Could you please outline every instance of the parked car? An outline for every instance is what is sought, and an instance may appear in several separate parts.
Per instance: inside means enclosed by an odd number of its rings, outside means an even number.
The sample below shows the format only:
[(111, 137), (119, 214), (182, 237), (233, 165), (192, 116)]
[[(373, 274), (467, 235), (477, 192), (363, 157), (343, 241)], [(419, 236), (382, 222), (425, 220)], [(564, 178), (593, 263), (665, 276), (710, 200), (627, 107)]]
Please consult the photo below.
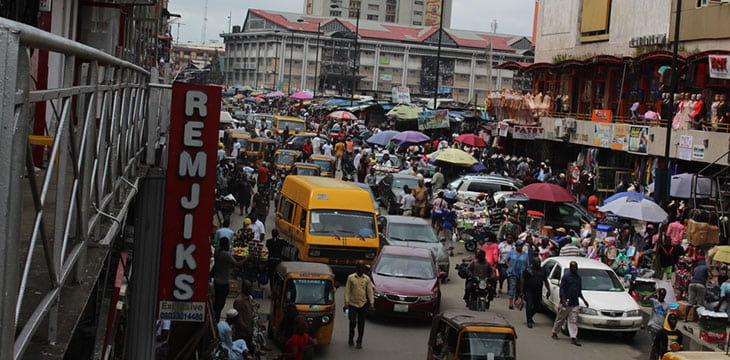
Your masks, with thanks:
[(436, 260), (439, 270), (443, 272), (448, 273), (450, 266), (449, 256), (444, 246), (437, 238), (430, 223), (422, 218), (408, 216), (388, 215), (378, 217), (378, 226), (381, 239), (381, 245), (395, 245), (419, 248), (425, 248), (431, 250)]
[[(631, 339), (641, 327), (643, 320), (640, 307), (636, 302), (627, 292), (615, 272), (607, 265), (599, 261), (580, 257), (557, 256), (549, 258), (542, 262), (542, 268), (548, 275), (551, 297), (542, 296), (542, 301), (546, 308), (556, 314), (560, 303), (559, 286), (563, 276), (569, 269), (570, 261), (576, 261), (578, 265), (578, 274), (582, 280), (582, 292), (590, 307), (585, 307), (582, 301), (578, 317), (578, 327), (582, 329), (602, 331), (619, 332), (627, 339)], [(543, 287), (543, 296), (547, 291)]]
[[(562, 227), (579, 232), (583, 225), (589, 223), (596, 218), (593, 214), (579, 204), (566, 202), (560, 203), (547, 203), (533, 200), (529, 200), (524, 204), (525, 210), (534, 210), (545, 213), (545, 225), (550, 226), (554, 229)], [(524, 210), (523, 214), (527, 212)]]
[(481, 193), (495, 193), (501, 191), (518, 191), (522, 186), (521, 181), (512, 178), (496, 175), (466, 175), (448, 184), (448, 190), (456, 192), (459, 196), (464, 197), (476, 198)]
[(387, 210), (388, 214), (398, 214), (400, 210), (400, 205), (399, 203), (404, 193), (403, 188), (406, 185), (412, 189), (418, 185), (418, 181), (416, 176), (405, 174), (388, 174), (379, 180), (376, 186), (376, 195), (381, 203)]
[(380, 206), (377, 201), (375, 196), (370, 185), (366, 183), (354, 182), (353, 183), (353, 184), (367, 191), (371, 196), (376, 213), (380, 214)]
[[(314, 134), (295, 134), (286, 139), (285, 140), (284, 148), (293, 150), (297, 150), (301, 151), (302, 146), (307, 139), (311, 140), (313, 138), (318, 135)], [(326, 144), (327, 138), (323, 136), (318, 136), (323, 141), (321, 142)]]
[(445, 277), (446, 273), (439, 273), (431, 251), (426, 249), (398, 246), (384, 246), (377, 257), (372, 266), (371, 271), (375, 301), (375, 313), (380, 315), (409, 316), (423, 317), (429, 319), (440, 312), (441, 291), (439, 279)]

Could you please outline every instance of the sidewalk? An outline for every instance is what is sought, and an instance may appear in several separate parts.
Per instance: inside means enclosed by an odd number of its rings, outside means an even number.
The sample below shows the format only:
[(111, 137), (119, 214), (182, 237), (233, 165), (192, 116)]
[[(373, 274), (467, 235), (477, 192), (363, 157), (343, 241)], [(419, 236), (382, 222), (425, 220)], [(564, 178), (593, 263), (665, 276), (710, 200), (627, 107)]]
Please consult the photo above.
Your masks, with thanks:
[[(679, 320), (677, 324), (677, 329), (680, 330), (685, 338), (685, 351), (706, 351), (725, 352), (726, 342), (718, 343), (709, 343), (699, 338), (700, 331), (698, 322), (687, 322)], [(651, 307), (644, 307), (640, 307), (648, 319), (651, 315), (652, 311)]]

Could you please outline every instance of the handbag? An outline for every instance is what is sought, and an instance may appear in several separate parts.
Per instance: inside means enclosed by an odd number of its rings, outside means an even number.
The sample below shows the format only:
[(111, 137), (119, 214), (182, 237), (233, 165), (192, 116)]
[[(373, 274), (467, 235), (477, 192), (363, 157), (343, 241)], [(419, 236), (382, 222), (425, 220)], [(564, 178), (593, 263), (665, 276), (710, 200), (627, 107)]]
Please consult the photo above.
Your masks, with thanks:
[(525, 304), (524, 303), (524, 297), (520, 296), (514, 299), (514, 307), (518, 309), (518, 310), (522, 310)]

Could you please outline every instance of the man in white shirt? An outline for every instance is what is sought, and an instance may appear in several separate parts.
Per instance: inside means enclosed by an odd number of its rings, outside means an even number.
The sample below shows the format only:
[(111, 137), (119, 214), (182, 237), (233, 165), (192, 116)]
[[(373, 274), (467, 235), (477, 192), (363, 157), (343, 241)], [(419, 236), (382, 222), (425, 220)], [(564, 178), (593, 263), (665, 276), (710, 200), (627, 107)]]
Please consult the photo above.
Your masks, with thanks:
[(311, 141), (313, 149), (313, 154), (317, 155), (321, 154), (321, 140), (318, 136), (314, 136)]
[(404, 216), (412, 216), (413, 214), (412, 210), (415, 203), (415, 197), (411, 194), (411, 190), (406, 184), (403, 188), (404, 194), (400, 201), (402, 211)]
[(225, 159), (227, 155), (225, 150), (223, 147), (219, 147), (219, 149), (217, 153), (217, 159), (218, 163), (219, 163)]
[(231, 153), (231, 156), (235, 158), (238, 158), (238, 156), (241, 145), (237, 140), (233, 145), (233, 149)]
[(265, 227), (263, 223), (260, 219), (256, 218), (249, 227), (253, 232), (254, 236), (253, 240), (258, 242), (263, 241), (263, 239), (265, 232)]
[(324, 150), (324, 155), (328, 156), (332, 156), (332, 154), (333, 146), (329, 140), (328, 140), (326, 144), (322, 146), (323, 152)]
[(362, 153), (358, 151), (354, 157), (353, 162), (353, 166), (354, 164), (355, 169), (357, 169), (361, 161), (362, 155)]
[(249, 255), (256, 259), (261, 259), (261, 256), (263, 247), (263, 243), (265, 232), (265, 228), (263, 222), (259, 219), (257, 215), (252, 215), (251, 218), (252, 222), (248, 227), (253, 231), (254, 237), (249, 243)]

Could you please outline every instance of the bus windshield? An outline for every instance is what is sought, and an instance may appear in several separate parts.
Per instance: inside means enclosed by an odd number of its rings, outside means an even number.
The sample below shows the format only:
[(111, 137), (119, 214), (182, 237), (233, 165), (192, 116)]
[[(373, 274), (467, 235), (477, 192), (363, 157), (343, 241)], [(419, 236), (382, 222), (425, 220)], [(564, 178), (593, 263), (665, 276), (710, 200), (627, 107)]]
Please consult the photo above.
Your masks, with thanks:
[(334, 302), (332, 287), (332, 283), (324, 279), (312, 279), (298, 278), (287, 280), (286, 297), (292, 297), (286, 300), (293, 301), (294, 304), (307, 305), (330, 305)]
[(303, 121), (285, 120), (278, 120), (278, 130), (283, 131), (288, 127), (289, 131), (292, 132), (292, 131), (299, 132), (303, 132), (306, 130), (305, 127), (305, 122)]
[(330, 160), (311, 159), (312, 163), (319, 165), (321, 171), (324, 172), (329, 172), (332, 162), (331, 160)]
[(310, 223), (309, 232), (313, 235), (319, 235), (341, 237), (351, 237), (372, 238), (376, 237), (374, 214), (360, 211), (342, 210), (312, 210), (310, 217)]
[(476, 332), (468, 331), (462, 334), (459, 346), (459, 359), (474, 359), (515, 360), (515, 349), (514, 338), (512, 334), (504, 333)]

